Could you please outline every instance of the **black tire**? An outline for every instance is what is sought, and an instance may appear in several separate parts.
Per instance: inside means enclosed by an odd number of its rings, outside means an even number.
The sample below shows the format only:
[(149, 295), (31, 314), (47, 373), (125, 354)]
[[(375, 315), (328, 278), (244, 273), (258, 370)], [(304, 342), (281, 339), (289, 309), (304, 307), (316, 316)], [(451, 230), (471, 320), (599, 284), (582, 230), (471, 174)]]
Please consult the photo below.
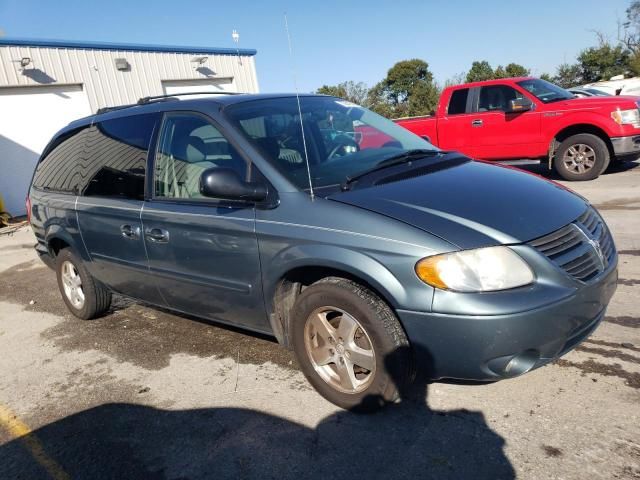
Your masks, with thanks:
[[(86, 268), (83, 262), (75, 253), (71, 248), (63, 248), (58, 254), (56, 258), (56, 272), (58, 284), (62, 297), (67, 307), (73, 315), (81, 319), (88, 320), (98, 317), (105, 313), (110, 307), (112, 295), (110, 291), (101, 283), (93, 278)], [(74, 268), (81, 281), (81, 288), (84, 296), (84, 300), (81, 306), (75, 305), (65, 291), (65, 287), (63, 277), (63, 272), (66, 262), (70, 263)]]
[[(343, 408), (363, 412), (369, 412), (377, 410), (386, 404), (400, 400), (400, 393), (410, 380), (412, 369), (412, 361), (408, 341), (404, 331), (395, 315), (388, 305), (371, 291), (352, 281), (336, 277), (328, 277), (306, 288), (297, 299), (293, 308), (291, 331), (292, 345), (302, 371), (308, 380), (325, 399)], [(375, 369), (370, 371), (365, 390), (345, 393), (333, 386), (317, 372), (305, 343), (305, 327), (311, 314), (328, 306), (339, 309), (356, 319), (365, 335), (375, 357)], [(362, 369), (353, 362), (358, 375), (362, 375)], [(338, 361), (328, 366), (337, 372)], [(338, 316), (338, 326), (342, 316)]]
[[(606, 170), (610, 162), (610, 154), (606, 144), (601, 138), (591, 134), (576, 134), (564, 140), (556, 151), (553, 162), (554, 168), (563, 179), (571, 181), (582, 181), (593, 180)], [(567, 163), (572, 155), (572, 149), (578, 148), (578, 146), (587, 146), (586, 152), (592, 152), (596, 155), (592, 166), (586, 169), (582, 172), (575, 170), (580, 168), (577, 164), (573, 166), (568, 165)]]

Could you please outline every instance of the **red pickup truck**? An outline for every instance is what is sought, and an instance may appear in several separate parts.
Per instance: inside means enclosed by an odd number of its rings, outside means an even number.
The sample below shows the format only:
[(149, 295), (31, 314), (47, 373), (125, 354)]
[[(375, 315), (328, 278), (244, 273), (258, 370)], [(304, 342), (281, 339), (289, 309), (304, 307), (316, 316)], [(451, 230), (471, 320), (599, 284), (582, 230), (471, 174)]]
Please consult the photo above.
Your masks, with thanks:
[(474, 158), (494, 161), (524, 159), (541, 160), (566, 180), (590, 180), (598, 177), (607, 167), (612, 159), (627, 159), (640, 157), (640, 97), (617, 96), (577, 98), (565, 90), (551, 83), (536, 78), (522, 77), (472, 83), (446, 88), (442, 93), (436, 113), (432, 116), (397, 119), (398, 124), (423, 137), (443, 150), (456, 150)]

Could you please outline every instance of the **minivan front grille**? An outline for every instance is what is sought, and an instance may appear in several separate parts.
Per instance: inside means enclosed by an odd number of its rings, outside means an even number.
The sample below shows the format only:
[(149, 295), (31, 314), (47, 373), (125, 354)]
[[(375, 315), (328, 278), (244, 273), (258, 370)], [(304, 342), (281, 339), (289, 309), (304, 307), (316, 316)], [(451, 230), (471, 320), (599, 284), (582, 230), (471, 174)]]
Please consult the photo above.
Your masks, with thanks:
[(594, 209), (590, 208), (572, 223), (549, 234), (529, 242), (529, 245), (535, 248), (575, 279), (586, 282), (596, 277), (605, 270), (615, 255), (615, 246), (608, 228)]

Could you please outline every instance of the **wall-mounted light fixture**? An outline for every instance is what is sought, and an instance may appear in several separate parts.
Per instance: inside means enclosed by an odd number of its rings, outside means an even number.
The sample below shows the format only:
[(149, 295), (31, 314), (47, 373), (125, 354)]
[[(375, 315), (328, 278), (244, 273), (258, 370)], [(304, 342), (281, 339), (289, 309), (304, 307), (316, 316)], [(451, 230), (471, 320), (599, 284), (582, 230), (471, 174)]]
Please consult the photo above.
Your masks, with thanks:
[(116, 58), (115, 61), (115, 65), (117, 70), (120, 71), (129, 71), (131, 67), (128, 61), (124, 58)]
[(207, 62), (207, 61), (209, 57), (207, 56), (198, 56), (200, 57), (196, 57), (192, 58), (191, 62), (193, 63), (197, 63), (198, 65), (202, 65)]
[(28, 66), (31, 62), (31, 58), (29, 57), (22, 57), (20, 61), (20, 64), (22, 68), (24, 68)]

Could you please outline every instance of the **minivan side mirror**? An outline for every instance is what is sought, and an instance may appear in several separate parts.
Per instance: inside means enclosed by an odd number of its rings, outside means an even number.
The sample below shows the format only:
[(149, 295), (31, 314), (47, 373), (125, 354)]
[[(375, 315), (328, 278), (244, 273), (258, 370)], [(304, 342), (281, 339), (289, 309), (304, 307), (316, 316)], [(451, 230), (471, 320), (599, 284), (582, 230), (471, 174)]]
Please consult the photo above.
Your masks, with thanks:
[(265, 200), (268, 194), (268, 190), (265, 184), (254, 182), (247, 182), (241, 179), (237, 172), (231, 169), (218, 167), (205, 170), (201, 175), (200, 180), (200, 192), (203, 196), (229, 200), (236, 200), (252, 202), (259, 202)]
[(518, 113), (528, 111), (532, 109), (533, 105), (532, 101), (527, 98), (516, 98), (518, 99), (513, 99), (509, 101), (505, 113)]

